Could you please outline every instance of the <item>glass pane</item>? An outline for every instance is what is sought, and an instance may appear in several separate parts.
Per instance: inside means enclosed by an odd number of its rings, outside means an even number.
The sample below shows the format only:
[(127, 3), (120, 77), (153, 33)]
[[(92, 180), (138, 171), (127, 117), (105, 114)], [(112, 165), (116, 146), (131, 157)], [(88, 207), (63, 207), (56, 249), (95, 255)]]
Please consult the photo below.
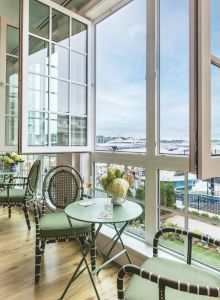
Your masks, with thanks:
[(218, 0), (211, 0), (211, 53), (215, 56), (219, 57), (220, 59), (220, 26), (219, 22), (220, 16), (220, 1)]
[(46, 77), (30, 74), (29, 75), (29, 110), (36, 111), (48, 110), (48, 93), (49, 95), (48, 88), (48, 78)]
[(7, 56), (6, 59), (7, 59), (6, 64), (6, 83), (10, 84), (8, 85), (18, 86), (18, 58)]
[(72, 81), (85, 84), (87, 81), (87, 56), (80, 54), (76, 52), (71, 51), (71, 79)]
[(86, 53), (87, 51), (87, 25), (84, 24), (79, 21), (72, 19), (72, 30), (71, 43), (71, 47), (74, 51), (75, 50)]
[[(215, 246), (206, 242), (202, 242), (202, 241), (197, 239), (193, 239), (192, 255), (192, 259), (199, 261), (217, 269), (220, 269), (220, 247)], [(189, 219), (189, 230), (198, 234), (202, 234), (210, 236), (214, 238), (215, 239), (219, 240), (220, 224), (210, 224), (202, 222), (201, 220)]]
[(14, 87), (7, 86), (6, 89), (6, 95), (5, 112), (8, 116), (9, 115), (17, 116), (18, 114), (18, 88)]
[(96, 150), (112, 151), (146, 152), (146, 4), (147, 0), (139, 0), (137, 1), (132, 1), (103, 21), (97, 24), (96, 29), (96, 142)]
[(5, 142), (6, 146), (17, 146), (18, 144), (18, 119), (15, 117), (10, 117), (6, 116), (5, 119)]
[(185, 0), (179, 1), (177, 6), (176, 0), (160, 0), (160, 153), (183, 155), (188, 155), (189, 145), (189, 0)]
[(46, 5), (45, 5), (38, 1), (34, 0), (30, 0), (29, 3), (29, 30), (30, 32), (42, 37), (47, 38), (49, 38), (49, 7)]
[(141, 204), (143, 210), (143, 214), (136, 220), (130, 222), (126, 229), (127, 232), (134, 234), (142, 238), (145, 238), (145, 168), (139, 167), (120, 165), (103, 163), (95, 162), (95, 193), (96, 197), (107, 197), (107, 194), (100, 182), (101, 177), (107, 174), (108, 167), (114, 168), (113, 177), (116, 176), (114, 172), (119, 168), (121, 176), (129, 182), (129, 188), (125, 199)]
[(71, 119), (71, 145), (74, 146), (86, 146), (87, 144), (87, 118), (73, 117)]
[(87, 88), (84, 86), (79, 85), (75, 84), (72, 84), (71, 87), (71, 113), (75, 114), (84, 115), (87, 113), (86, 108), (87, 92)]
[(67, 116), (57, 115), (53, 114), (51, 118), (51, 127), (50, 131), (51, 145), (54, 146), (68, 146), (69, 144), (69, 117)]
[(19, 44), (19, 29), (8, 25), (7, 28), (7, 53), (18, 56)]
[(212, 65), (211, 68), (211, 151), (212, 155), (220, 155), (220, 104), (220, 68), (216, 66)]
[(48, 75), (48, 71), (49, 59), (48, 60), (49, 54), (49, 43), (37, 38), (30, 36), (29, 39), (29, 61), (28, 59), (29, 65), (29, 71), (31, 72), (38, 73), (44, 75)]
[(44, 113), (34, 112), (29, 112), (28, 125), (28, 146), (47, 146), (48, 144), (48, 114)]
[(69, 50), (65, 48), (52, 44), (51, 64), (51, 75), (55, 77), (66, 79), (69, 79), (69, 64), (70, 66), (69, 57)]
[(54, 79), (51, 79), (51, 97), (50, 110), (55, 112), (59, 112), (68, 113), (69, 111), (69, 83), (67, 82)]
[[(173, 233), (164, 233), (160, 239), (160, 245), (161, 245), (178, 253), (184, 255), (184, 237), (180, 235)], [(169, 227), (182, 228), (183, 230), (184, 226), (184, 217), (181, 216), (176, 214), (176, 213), (164, 210), (160, 210), (160, 228)]]
[(58, 11), (53, 9), (52, 12), (53, 17), (52, 18), (52, 40), (64, 46), (69, 46), (69, 17), (62, 13)]

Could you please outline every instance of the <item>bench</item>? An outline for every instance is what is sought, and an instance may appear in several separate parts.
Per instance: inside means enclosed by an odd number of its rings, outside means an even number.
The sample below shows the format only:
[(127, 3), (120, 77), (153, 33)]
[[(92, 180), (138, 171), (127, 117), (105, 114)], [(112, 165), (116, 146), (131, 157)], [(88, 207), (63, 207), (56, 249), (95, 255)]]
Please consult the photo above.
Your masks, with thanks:
[[(155, 235), (153, 243), (153, 257), (146, 260), (140, 267), (130, 264), (123, 266), (119, 271), (117, 280), (118, 298), (120, 300), (173, 300), (209, 300), (213, 297), (220, 298), (220, 276), (213, 272), (196, 266), (192, 266), (191, 263), (193, 239), (197, 239), (220, 247), (220, 241), (207, 236), (176, 228), (171, 228), (167, 227), (160, 230)], [(187, 237), (187, 263), (176, 261), (170, 259), (158, 257), (159, 238), (165, 233), (170, 233), (179, 234)], [(132, 274), (132, 276), (126, 288), (124, 286), (124, 278), (127, 273)]]

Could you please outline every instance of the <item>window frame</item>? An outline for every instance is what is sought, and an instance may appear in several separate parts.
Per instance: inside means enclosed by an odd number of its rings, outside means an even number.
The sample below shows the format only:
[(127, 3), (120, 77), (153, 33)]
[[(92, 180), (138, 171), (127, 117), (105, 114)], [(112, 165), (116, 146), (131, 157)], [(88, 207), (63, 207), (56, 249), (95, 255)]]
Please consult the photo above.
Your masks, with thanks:
[[(19, 153), (51, 153), (74, 152), (89, 152), (92, 148), (91, 129), (92, 119), (91, 115), (92, 107), (91, 87), (92, 89), (91, 78), (92, 78), (91, 74), (92, 70), (91, 68), (92, 46), (91, 44), (92, 40), (92, 23), (87, 19), (49, 0), (36, 0), (48, 6), (50, 10), (54, 9), (62, 13), (87, 25), (87, 104), (87, 112), (85, 116), (87, 120), (87, 146), (71, 146), (71, 118), (76, 115), (70, 112), (68, 113), (69, 119), (69, 146), (54, 146), (50, 145), (50, 119), (47, 126), (48, 134), (48, 141), (49, 145), (45, 146), (29, 146), (28, 143), (28, 82), (28, 49), (29, 41), (28, 43), (29, 31), (29, 0), (20, 0), (20, 29), (21, 27), (20, 36), (20, 61), (22, 62), (19, 69), (20, 77), (19, 112)], [(49, 39), (41, 38), (52, 43), (51, 36)], [(50, 73), (49, 77), (53, 78)], [(49, 114), (52, 114), (51, 110)], [(58, 115), (61, 115), (57, 112)], [(44, 112), (48, 113), (48, 111)]]

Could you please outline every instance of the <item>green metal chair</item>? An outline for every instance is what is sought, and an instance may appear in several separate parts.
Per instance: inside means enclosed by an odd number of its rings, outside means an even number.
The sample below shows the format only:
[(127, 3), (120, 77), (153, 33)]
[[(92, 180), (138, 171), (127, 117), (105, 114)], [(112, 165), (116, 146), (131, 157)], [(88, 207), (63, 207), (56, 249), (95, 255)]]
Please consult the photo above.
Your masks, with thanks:
[[(92, 228), (91, 224), (75, 220), (71, 220), (71, 226), (63, 209), (70, 203), (83, 199), (83, 189), (82, 178), (77, 170), (70, 166), (56, 166), (48, 172), (44, 179), (42, 195), (43, 196), (42, 203), (37, 199), (34, 204), (34, 209), (36, 228), (36, 237), (35, 260), (35, 283), (38, 283), (40, 279), (40, 274), (41, 258), (44, 253), (45, 248), (45, 244), (56, 242), (66, 242), (74, 240), (76, 234), (80, 241), (83, 248), (86, 239), (92, 238), (95, 233), (95, 228)], [(95, 252), (95, 244), (91, 251), (91, 257), (92, 265), (94, 268), (96, 251)]]
[(29, 172), (28, 177), (15, 177), (9, 182), (2, 182), (0, 185), (1, 190), (0, 193), (0, 206), (8, 207), (9, 217), (10, 219), (11, 215), (11, 207), (16, 206), (22, 207), (25, 217), (28, 229), (31, 230), (28, 207), (31, 200), (35, 197), (37, 189), (37, 185), (39, 177), (40, 169), (40, 160), (36, 160), (32, 166)]
[[(165, 300), (165, 296), (167, 300), (207, 300), (213, 297), (220, 298), (220, 279), (219, 275), (211, 271), (207, 270), (191, 265), (191, 262), (193, 239), (198, 239), (205, 242), (220, 247), (220, 241), (204, 235), (200, 235), (192, 232), (174, 228), (164, 228), (156, 233), (153, 244), (153, 257), (146, 260), (141, 267), (129, 264), (122, 267), (119, 272), (117, 280), (118, 298), (120, 300)], [(187, 255), (187, 264), (186, 264), (166, 258), (158, 257), (158, 253), (159, 239), (163, 233), (169, 233), (180, 234), (187, 237), (188, 244)], [(127, 273), (133, 275), (125, 289), (124, 285), (124, 278)]]

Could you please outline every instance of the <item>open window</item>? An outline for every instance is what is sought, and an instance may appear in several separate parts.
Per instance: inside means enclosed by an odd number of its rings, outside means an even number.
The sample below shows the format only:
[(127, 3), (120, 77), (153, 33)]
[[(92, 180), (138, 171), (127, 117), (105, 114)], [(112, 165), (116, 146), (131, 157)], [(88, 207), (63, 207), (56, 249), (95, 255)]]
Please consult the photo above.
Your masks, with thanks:
[(91, 79), (91, 60), (90, 55), (91, 25), (89, 21), (51, 1), (45, 0), (21, 0), (21, 63), (20, 67), (21, 83), (21, 87), (19, 115), (19, 150), (23, 153), (42, 153), (84, 151), (90, 150), (91, 138), (90, 129), (91, 131), (91, 101), (90, 97)]

